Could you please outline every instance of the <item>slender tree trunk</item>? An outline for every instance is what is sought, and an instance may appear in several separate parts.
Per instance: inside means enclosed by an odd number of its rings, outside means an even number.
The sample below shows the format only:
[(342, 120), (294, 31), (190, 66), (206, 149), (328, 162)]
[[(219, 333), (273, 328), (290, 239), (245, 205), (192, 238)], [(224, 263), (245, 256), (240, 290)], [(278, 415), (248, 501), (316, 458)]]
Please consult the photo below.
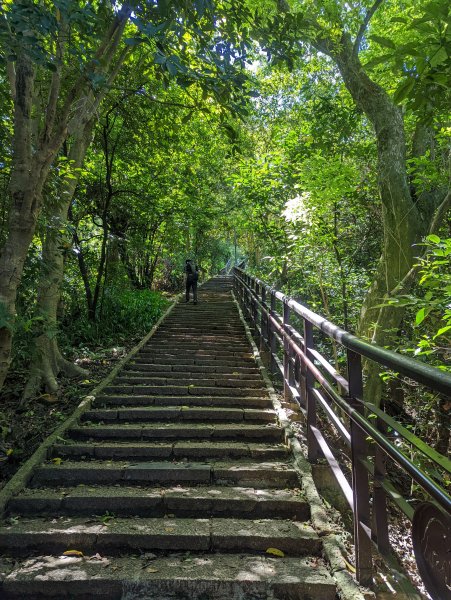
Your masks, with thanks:
[(89, 278), (89, 274), (80, 240), (76, 231), (74, 231), (73, 237), (75, 245), (77, 249), (77, 258), (82, 279), (84, 285), (88, 316), (89, 319), (93, 321), (95, 320), (93, 316), (93, 296), (90, 284)]
[[(34, 346), (30, 365), (29, 376), (23, 395), (23, 401), (37, 394), (44, 384), (47, 393), (55, 393), (58, 389), (57, 377), (61, 372), (70, 377), (79, 377), (87, 375), (87, 371), (68, 361), (63, 357), (59, 349), (57, 336), (58, 328), (58, 310), (64, 273), (64, 250), (71, 246), (67, 232), (67, 223), (69, 207), (72, 201), (79, 178), (76, 171), (65, 179), (62, 185), (62, 192), (55, 209), (52, 212), (51, 227), (47, 230), (42, 251), (42, 265), (38, 287), (36, 316), (41, 318), (42, 333), (34, 341)], [(90, 142), (93, 123), (92, 120), (74, 139), (68, 156), (72, 170), (78, 169), (82, 166), (86, 152)]]

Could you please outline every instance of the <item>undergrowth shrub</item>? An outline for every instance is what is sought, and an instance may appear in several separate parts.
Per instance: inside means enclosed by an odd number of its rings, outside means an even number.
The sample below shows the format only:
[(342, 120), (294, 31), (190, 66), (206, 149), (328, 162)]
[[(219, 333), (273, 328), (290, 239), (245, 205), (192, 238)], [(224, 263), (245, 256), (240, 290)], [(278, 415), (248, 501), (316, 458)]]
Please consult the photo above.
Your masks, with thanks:
[(139, 338), (145, 335), (160, 317), (165, 309), (169, 305), (169, 301), (159, 293), (148, 290), (123, 290), (115, 288), (107, 288), (104, 293), (103, 300), (100, 305), (96, 322), (90, 321), (84, 313), (72, 319), (70, 314), (66, 315), (65, 324), (62, 330), (60, 340), (62, 346), (68, 349), (87, 346), (91, 348), (106, 347), (110, 345), (126, 344), (135, 338)]

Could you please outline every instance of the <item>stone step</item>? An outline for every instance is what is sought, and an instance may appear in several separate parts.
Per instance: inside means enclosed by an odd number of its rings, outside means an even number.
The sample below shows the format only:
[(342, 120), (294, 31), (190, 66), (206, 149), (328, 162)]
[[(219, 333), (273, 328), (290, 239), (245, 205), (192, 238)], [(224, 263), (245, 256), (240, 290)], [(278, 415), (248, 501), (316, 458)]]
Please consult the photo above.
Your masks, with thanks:
[(296, 472), (287, 462), (252, 462), (244, 461), (235, 461), (173, 462), (167, 461), (141, 462), (117, 461), (109, 463), (102, 461), (90, 461), (86, 462), (66, 461), (58, 465), (50, 464), (37, 468), (31, 482), (32, 487), (54, 486), (83, 484), (96, 485), (113, 484), (178, 484), (182, 482), (187, 485), (193, 484), (234, 485), (249, 487), (285, 488), (299, 486), (299, 480)]
[(310, 518), (310, 507), (298, 491), (286, 490), (218, 486), (204, 486), (188, 487), (179, 485), (165, 488), (114, 486), (83, 486), (60, 488), (34, 488), (25, 490), (11, 500), (8, 506), (8, 513), (27, 516), (92, 515), (103, 515), (108, 513), (120, 516), (162, 517), (169, 514), (178, 517), (235, 517), (252, 519), (273, 517), (305, 521)]
[(158, 329), (158, 334), (164, 334), (166, 333), (171, 334), (175, 333), (179, 335), (189, 335), (193, 334), (196, 335), (199, 333), (212, 336), (216, 334), (223, 335), (232, 335), (241, 336), (246, 340), (245, 328), (239, 321), (234, 325), (223, 323), (225, 324), (215, 324), (209, 325), (208, 323), (193, 325), (192, 326), (185, 323), (175, 322), (170, 324), (165, 321)]
[(86, 411), (82, 416), (82, 421), (101, 422), (107, 423), (116, 422), (134, 422), (143, 421), (147, 422), (158, 421), (170, 422), (177, 421), (226, 422), (275, 422), (276, 414), (274, 410), (267, 409), (200, 407), (191, 407), (183, 406), (114, 409), (99, 409)]
[(89, 443), (74, 443), (56, 444), (52, 449), (52, 456), (67, 459), (79, 460), (83, 459), (142, 460), (165, 459), (183, 460), (202, 459), (218, 459), (222, 460), (246, 458), (250, 459), (273, 460), (286, 459), (288, 455), (288, 448), (282, 444), (274, 445), (253, 443), (249, 444), (245, 443), (213, 442), (179, 442), (173, 443), (169, 442), (157, 443), (148, 442), (142, 443), (109, 443), (105, 442)]
[(224, 373), (199, 371), (190, 373), (189, 366), (187, 371), (146, 371), (138, 370), (135, 364), (135, 370), (130, 369), (122, 371), (120, 375), (121, 380), (124, 378), (165, 379), (186, 381), (194, 379), (210, 380), (215, 381), (224, 381), (235, 380), (244, 382), (253, 381), (257, 381), (263, 384), (261, 373), (259, 371), (252, 373), (245, 373), (233, 372)]
[(208, 518), (204, 519), (178, 518), (167, 518), (113, 517), (105, 523), (100, 516), (95, 519), (62, 516), (52, 520), (50, 525), (48, 520), (23, 518), (16, 524), (5, 526), (0, 530), (0, 551), (7, 556), (29, 556), (43, 553), (60, 554), (69, 549), (77, 549), (87, 556), (97, 553), (102, 555), (119, 556), (126, 552), (147, 551), (199, 551), (222, 552), (265, 552), (268, 547), (276, 548), (291, 556), (318, 555), (321, 550), (321, 540), (308, 523), (288, 520)]
[(166, 364), (150, 364), (136, 363), (132, 361), (123, 367), (122, 373), (128, 373), (131, 371), (139, 371), (139, 373), (159, 372), (183, 373), (187, 374), (198, 373), (206, 374), (207, 373), (222, 373), (232, 375), (244, 375), (248, 374), (261, 377), (260, 369), (256, 366), (238, 367), (224, 366), (218, 363), (216, 366), (206, 365), (182, 364), (178, 365)]
[(201, 396), (197, 397), (189, 395), (187, 396), (167, 396), (125, 395), (114, 394), (110, 395), (101, 395), (96, 398), (93, 403), (93, 407), (116, 406), (200, 406), (231, 407), (233, 406), (251, 408), (272, 408), (272, 403), (269, 397), (241, 397)]
[(264, 389), (265, 385), (261, 377), (251, 379), (246, 376), (241, 377), (239, 376), (221, 376), (216, 373), (214, 377), (204, 376), (201, 374), (195, 374), (190, 378), (183, 373), (182, 376), (158, 377), (154, 375), (145, 375), (141, 376), (125, 375), (115, 377), (114, 384), (162, 386), (188, 386), (240, 388), (255, 388)]
[(209, 328), (202, 332), (192, 330), (191, 332), (180, 332), (178, 328), (171, 328), (169, 329), (159, 329), (156, 334), (152, 337), (152, 341), (157, 343), (161, 341), (167, 343), (180, 341), (193, 342), (217, 343), (222, 342), (242, 344), (248, 345), (248, 341), (244, 329), (239, 334), (234, 332), (227, 332), (218, 329), (216, 333), (212, 333), (211, 329)]
[(267, 556), (219, 554), (192, 554), (188, 556), (167, 554), (149, 562), (145, 554), (127, 557), (92, 558), (43, 556), (36, 558), (28, 558), (16, 563), (0, 586), (0, 597), (4, 600), (42, 599), (75, 600), (166, 600), (178, 598), (182, 600), (261, 600), (269, 598), (299, 600), (334, 600), (336, 591), (334, 583), (321, 559), (314, 557), (292, 557), (278, 558)]
[(225, 366), (230, 367), (251, 366), (255, 366), (255, 359), (251, 357), (244, 358), (234, 357), (229, 358), (217, 357), (211, 355), (207, 358), (199, 356), (193, 357), (191, 355), (188, 357), (174, 356), (166, 354), (156, 354), (152, 355), (148, 355), (145, 357), (137, 356), (134, 361), (136, 364), (166, 364), (170, 362), (174, 365), (185, 365), (189, 364), (203, 366)]
[(107, 393), (131, 395), (135, 394), (142, 395), (163, 395), (170, 396), (172, 395), (217, 396), (261, 397), (264, 393), (263, 387), (258, 388), (244, 387), (225, 387), (193, 385), (186, 386), (174, 385), (163, 385), (159, 386), (147, 385), (113, 385), (104, 388), (103, 392)]
[(250, 441), (268, 443), (275, 442), (279, 443), (283, 442), (284, 430), (272, 424), (263, 425), (245, 424), (213, 424), (169, 423), (165, 424), (155, 423), (137, 425), (113, 425), (79, 426), (70, 428), (67, 433), (71, 438), (81, 440), (91, 439), (116, 440), (137, 440), (150, 441), (174, 439), (185, 440), (190, 439), (195, 440), (204, 439), (217, 441), (222, 440), (228, 440), (248, 442)]
[(169, 345), (159, 344), (154, 346), (150, 345), (144, 347), (137, 356), (142, 357), (160, 354), (176, 356), (190, 356), (196, 358), (208, 357), (235, 358), (254, 358), (248, 346), (238, 347), (227, 349), (222, 345), (213, 346), (204, 344), (201, 346), (195, 344), (189, 345)]

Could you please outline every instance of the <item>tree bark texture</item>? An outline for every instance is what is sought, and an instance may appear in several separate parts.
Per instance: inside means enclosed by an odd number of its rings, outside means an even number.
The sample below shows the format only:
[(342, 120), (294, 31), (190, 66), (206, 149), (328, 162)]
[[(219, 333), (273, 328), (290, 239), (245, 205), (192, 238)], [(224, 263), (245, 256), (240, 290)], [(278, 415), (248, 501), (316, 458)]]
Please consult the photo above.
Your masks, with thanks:
[[(63, 26), (58, 43), (59, 66), (52, 75), (47, 102), (43, 115), (42, 133), (32, 139), (36, 123), (32, 111), (34, 101), (36, 97), (34, 82), (37, 68), (25, 50), (19, 50), (14, 76), (10, 78), (15, 87), (12, 91), (14, 110), (13, 156), (9, 189), (10, 204), (8, 236), (0, 252), (0, 389), (3, 384), (10, 365), (16, 306), (17, 291), (22, 275), (25, 260), (34, 235), (42, 203), (42, 190), (52, 163), (67, 136), (68, 129), (74, 131), (85, 126), (92, 116), (93, 107), (87, 102), (78, 103), (83, 94), (89, 93), (86, 75), (82, 76), (70, 87), (60, 107), (58, 103), (61, 89), (65, 31)], [(91, 66), (95, 71), (102, 58), (102, 67), (105, 72), (109, 71), (131, 10), (130, 6), (124, 5), (114, 18), (96, 54), (97, 61)], [(117, 74), (127, 53), (122, 53), (112, 71), (112, 75)]]
[[(53, 394), (58, 390), (58, 374), (63, 373), (69, 377), (79, 377), (87, 375), (87, 371), (68, 361), (63, 357), (58, 345), (58, 310), (64, 273), (64, 254), (71, 245), (67, 231), (68, 212), (78, 183), (78, 171), (74, 171), (63, 181), (61, 194), (52, 213), (50, 226), (47, 230), (42, 250), (42, 263), (37, 295), (36, 317), (40, 318), (42, 332), (34, 341), (28, 379), (23, 396), (23, 401), (36, 395), (44, 384), (46, 392)], [(82, 131), (75, 135), (68, 157), (72, 169), (78, 169), (82, 166), (87, 149), (90, 143), (93, 124), (91, 120)]]
[[(359, 334), (372, 342), (382, 346), (388, 345), (393, 338), (393, 332), (398, 330), (403, 316), (403, 309), (387, 303), (391, 291), (404, 279), (411, 269), (414, 262), (416, 244), (427, 234), (433, 217), (432, 209), (427, 215), (419, 211), (419, 206), (411, 194), (406, 167), (406, 144), (403, 118), (400, 110), (382, 88), (370, 79), (363, 69), (358, 56), (353, 51), (353, 46), (349, 37), (344, 35), (338, 48), (330, 53), (337, 64), (346, 86), (356, 104), (365, 114), (371, 122), (375, 131), (378, 155), (378, 184), (382, 206), (384, 236), (382, 254), (376, 270), (373, 282), (366, 296), (362, 307), (359, 324)], [(365, 366), (366, 376), (365, 395), (369, 401), (379, 404), (382, 391), (382, 383), (379, 375), (380, 369), (375, 363), (368, 361)]]

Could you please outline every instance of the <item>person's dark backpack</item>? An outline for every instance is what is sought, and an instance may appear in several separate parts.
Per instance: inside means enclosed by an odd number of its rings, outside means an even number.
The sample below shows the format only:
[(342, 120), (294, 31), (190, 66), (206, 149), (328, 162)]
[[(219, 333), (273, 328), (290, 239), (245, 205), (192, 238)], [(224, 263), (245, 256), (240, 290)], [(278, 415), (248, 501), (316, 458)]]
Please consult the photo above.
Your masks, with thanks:
[(186, 269), (187, 274), (190, 278), (191, 280), (196, 281), (198, 280), (198, 276), (199, 276), (197, 267), (190, 263), (188, 263)]

